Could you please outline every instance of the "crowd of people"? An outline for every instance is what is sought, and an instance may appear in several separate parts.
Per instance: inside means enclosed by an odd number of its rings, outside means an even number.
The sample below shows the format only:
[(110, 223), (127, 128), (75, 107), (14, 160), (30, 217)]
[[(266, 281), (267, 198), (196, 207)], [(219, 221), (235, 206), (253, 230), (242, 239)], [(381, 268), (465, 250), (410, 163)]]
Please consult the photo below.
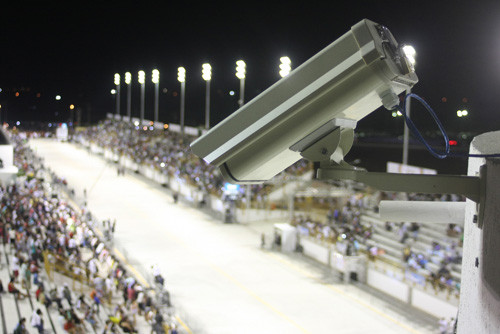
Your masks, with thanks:
[[(4, 242), (11, 254), (9, 259), (11, 278), (7, 288), (8, 292), (19, 298), (26, 297), (25, 290), (30, 290), (32, 283), (36, 289), (35, 296), (39, 303), (49, 308), (57, 309), (59, 316), (58, 322), (66, 333), (88, 333), (87, 326), (96, 327), (99, 323), (98, 319), (107, 318), (101, 333), (114, 333), (117, 326), (125, 333), (136, 333), (138, 316), (143, 316), (148, 324), (158, 333), (162, 333), (169, 325), (155, 305), (154, 291), (138, 283), (107, 247), (104, 240), (100, 239), (94, 229), (95, 225), (90, 213), (72, 207), (62, 197), (55, 193), (50, 185), (50, 173), (43, 173), (44, 177), (37, 177), (44, 168), (42, 162), (36, 158), (28, 147), (14, 137), (15, 147), (15, 165), (19, 167), (20, 174), (15, 183), (5, 186), (0, 186), (0, 209), (1, 213), (0, 228)], [(55, 270), (86, 284), (89, 291), (84, 293), (72, 291), (66, 283), (51, 287), (51, 282), (42, 278), (41, 272), (44, 267), (49, 274)], [(108, 315), (104, 314), (103, 305), (112, 311)], [(37, 319), (41, 316), (36, 311), (30, 319)], [(37, 328), (43, 332), (43, 324), (37, 323)], [(176, 333), (175, 329), (170, 325), (171, 333)]]
[[(192, 185), (204, 193), (217, 195), (221, 198), (224, 181), (218, 168), (206, 163), (190, 151), (189, 144), (196, 138), (187, 134), (183, 136), (178, 133), (162, 129), (157, 129), (152, 126), (141, 127), (135, 124), (108, 119), (73, 135), (73, 140), (79, 142), (96, 143), (101, 147), (110, 150), (119, 156), (128, 158), (140, 165), (150, 167), (170, 177), (178, 178)], [(284, 171), (287, 176), (298, 176), (312, 169), (312, 165), (305, 160), (301, 160)], [(262, 203), (265, 199), (270, 187), (262, 185), (251, 185), (251, 202)], [(241, 198), (245, 200), (245, 187), (241, 187)]]
[(300, 236), (301, 235), (311, 236), (319, 240), (329, 243), (335, 244), (337, 249), (341, 254), (348, 255), (356, 255), (373, 233), (373, 226), (369, 223), (362, 223), (360, 218), (362, 211), (363, 201), (358, 198), (360, 196), (352, 196), (351, 199), (341, 206), (334, 208), (330, 208), (326, 216), (326, 219), (322, 221), (314, 220), (309, 217), (300, 215), (293, 217), (292, 225), (296, 226)]
[[(456, 224), (449, 224), (442, 236), (439, 240), (435, 239), (430, 242), (425, 250), (415, 247), (416, 242), (421, 239), (419, 236), (421, 230), (422, 224), (414, 222), (385, 222), (385, 230), (393, 233), (394, 237), (404, 246), (402, 254), (402, 259), (404, 264), (407, 269), (413, 272), (420, 272), (424, 269), (430, 273), (425, 279), (437, 289), (442, 289), (446, 287), (457, 292), (460, 290), (460, 280), (452, 276), (452, 266), (461, 264), (462, 256), (461, 249), (463, 238), (463, 232), (461, 227)], [(398, 196), (403, 195), (406, 200), (435, 201), (462, 201), (465, 199), (456, 195), (441, 195), (419, 194), (410, 193), (408, 194), (398, 194)], [(393, 198), (397, 194), (387, 193), (384, 195), (389, 198)]]
[[(306, 215), (296, 215), (291, 223), (296, 227), (300, 235), (310, 236), (319, 241), (334, 244), (338, 252), (345, 255), (356, 255), (361, 250), (365, 250), (370, 259), (376, 259), (385, 254), (387, 245), (379, 242), (366, 243), (376, 231), (371, 223), (361, 221), (361, 214), (378, 209), (376, 203), (383, 199), (439, 201), (462, 201), (462, 197), (455, 195), (436, 195), (405, 193), (376, 192), (369, 194), (354, 194), (344, 203), (319, 201), (313, 203), (319, 208), (330, 207), (324, 219), (314, 219)], [(402, 253), (401, 264), (405, 269), (415, 273), (428, 272), (420, 281), (429, 283), (437, 289), (447, 288), (458, 293), (460, 286), (460, 280), (452, 274), (453, 269), (459, 267), (462, 258), (461, 247), (464, 233), (458, 224), (450, 224), (443, 234), (443, 238), (430, 242), (427, 249), (422, 250), (422, 246), (415, 247), (416, 241), (421, 240), (420, 235), (422, 228), (422, 224), (414, 222), (385, 222), (384, 229), (391, 234), (391, 238), (398, 241), (401, 245)], [(428, 239), (421, 244), (428, 244)]]
[(92, 143), (97, 143), (102, 147), (110, 150), (121, 157), (126, 157), (138, 164), (150, 167), (172, 177), (176, 177), (192, 184), (209, 193), (218, 193), (222, 187), (223, 179), (219, 172), (211, 165), (205, 164), (198, 158), (189, 152), (189, 143), (195, 138), (188, 135), (182, 136), (176, 132), (160, 130), (150, 127), (141, 127), (130, 123), (107, 119), (95, 125), (88, 127), (83, 131), (75, 134), (74, 140), (79, 142), (86, 141)]

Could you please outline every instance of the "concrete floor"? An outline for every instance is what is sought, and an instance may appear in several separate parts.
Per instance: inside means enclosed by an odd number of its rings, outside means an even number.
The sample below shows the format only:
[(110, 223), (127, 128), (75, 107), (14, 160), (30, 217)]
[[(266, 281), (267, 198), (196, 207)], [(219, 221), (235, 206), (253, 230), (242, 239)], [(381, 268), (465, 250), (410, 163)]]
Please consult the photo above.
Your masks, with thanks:
[(260, 232), (272, 230), (272, 222), (261, 222), (248, 225), (224, 224), (208, 215), (181, 202), (174, 204), (168, 190), (132, 174), (117, 176), (116, 166), (74, 145), (46, 139), (35, 139), (30, 143), (39, 156), (45, 157), (45, 163), (58, 175), (67, 179), (69, 186), (75, 189), (77, 197), (82, 197), (86, 188), (89, 209), (100, 219), (116, 219), (115, 248), (136, 271), (145, 277), (151, 274), (151, 266), (156, 263), (160, 266), (180, 318), (193, 333), (228, 333), (369, 333), (373, 334), (408, 333), (437, 333), (436, 323), (411, 311), (392, 300), (372, 294), (365, 289), (352, 285), (344, 285), (322, 268), (302, 258), (260, 249)]

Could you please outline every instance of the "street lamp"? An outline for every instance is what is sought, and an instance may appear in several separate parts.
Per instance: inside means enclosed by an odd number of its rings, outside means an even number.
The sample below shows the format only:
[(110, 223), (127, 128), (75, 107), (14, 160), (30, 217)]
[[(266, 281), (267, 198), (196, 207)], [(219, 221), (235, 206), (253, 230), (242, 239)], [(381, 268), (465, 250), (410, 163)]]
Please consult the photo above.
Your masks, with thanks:
[(237, 67), (236, 68), (236, 77), (240, 79), (240, 98), (238, 102), (240, 108), (243, 106), (244, 102), (244, 90), (245, 86), (246, 68), (246, 63), (242, 60), (238, 60), (236, 63)]
[(179, 67), (178, 70), (178, 75), (177, 79), (180, 83), (181, 85), (180, 106), (180, 118), (181, 134), (184, 135), (184, 121), (185, 107), (184, 103), (185, 99), (185, 79), (186, 71), (184, 67)]
[(158, 122), (158, 118), (159, 100), (158, 102), (159, 96), (159, 71), (156, 69), (155, 68), (152, 72), (152, 81), (155, 85), (155, 95), (154, 114), (154, 122)]
[(114, 83), (116, 86), (116, 114), (119, 115), (120, 113), (120, 76), (117, 72), (114, 76)]
[(210, 85), (212, 69), (210, 64), (206, 63), (202, 65), (202, 77), (206, 82), (206, 96), (205, 117), (205, 127), (208, 131), (210, 123)]
[(468, 116), (468, 112), (465, 108), (464, 110), (458, 110), (457, 113), (457, 117), (462, 118), (462, 117), (466, 117)]
[[(240, 98), (238, 102), (240, 108), (243, 106), (244, 102), (244, 90), (245, 86), (246, 70), (246, 63), (242, 60), (238, 60), (236, 63), (237, 67), (236, 68), (236, 77), (241, 80), (240, 81)], [(251, 204), (251, 190), (250, 185), (246, 185), (245, 193), (246, 201), (246, 209), (251, 209), (250, 208)], [(250, 214), (250, 210), (246, 211), (248, 215)]]
[(144, 119), (145, 99), (145, 72), (142, 70), (138, 72), (138, 81), (141, 85), (141, 99), (140, 104), (141, 102), (140, 111), (140, 125), (141, 127)]
[(280, 70), (279, 73), (282, 78), (286, 76), (290, 73), (291, 69), (291, 61), (289, 57), (285, 56), (280, 58), (280, 62), (281, 62), (279, 66)]
[(126, 72), (125, 75), (125, 82), (127, 86), (127, 115), (130, 122), (131, 119), (131, 88), (132, 76), (130, 72)]

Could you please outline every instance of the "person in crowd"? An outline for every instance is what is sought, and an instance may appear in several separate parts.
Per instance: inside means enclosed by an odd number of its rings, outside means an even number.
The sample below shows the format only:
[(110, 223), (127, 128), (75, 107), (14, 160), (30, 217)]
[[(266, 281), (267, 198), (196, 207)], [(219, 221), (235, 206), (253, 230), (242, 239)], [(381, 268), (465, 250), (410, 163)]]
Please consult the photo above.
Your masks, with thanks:
[(157, 310), (155, 315), (154, 318), (154, 322), (152, 330), (156, 333), (159, 334), (164, 333), (163, 323), (164, 321), (163, 316), (159, 310)]
[(154, 279), (154, 281), (162, 286), (164, 285), (164, 279), (161, 273), (159, 266), (156, 264), (152, 266), (153, 275)]
[(31, 317), (31, 326), (37, 328), (39, 334), (43, 334), (44, 332), (44, 325), (42, 315), (42, 311), (39, 309), (38, 309), (34, 311)]
[(26, 318), (22, 317), (19, 321), (15, 328), (14, 329), (13, 334), (28, 334), (28, 332), (26, 328)]
[(109, 320), (106, 320), (104, 328), (102, 332), (102, 334), (113, 334), (117, 332), (116, 327), (114, 322), (108, 319)]
[(63, 295), (64, 299), (68, 301), (69, 306), (72, 306), (72, 301), (71, 292), (69, 288), (67, 283), (64, 283), (63, 291)]
[(50, 306), (52, 302), (50, 298), (46, 295), (44, 286), (43, 284), (39, 284), (35, 294), (37, 300), (43, 305), (47, 308), (50, 307)]
[(62, 302), (62, 298), (59, 296), (56, 288), (52, 288), (49, 293), (50, 297), (50, 300), (56, 302), (58, 309), (63, 309)]
[(16, 298), (23, 299), (26, 297), (27, 297), (27, 295), (20, 291), (16, 286), (14, 282), (16, 282), (15, 281), (14, 277), (12, 277), (9, 282), (8, 287), (8, 292), (16, 296)]

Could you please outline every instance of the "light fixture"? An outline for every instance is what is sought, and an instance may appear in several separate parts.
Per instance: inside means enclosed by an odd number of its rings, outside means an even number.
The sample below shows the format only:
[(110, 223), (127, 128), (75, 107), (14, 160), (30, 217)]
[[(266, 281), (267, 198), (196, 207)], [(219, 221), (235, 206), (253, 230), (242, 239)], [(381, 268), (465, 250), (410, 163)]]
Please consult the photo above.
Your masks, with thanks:
[(236, 63), (237, 67), (236, 68), (236, 77), (239, 79), (243, 79), (245, 78), (246, 70), (246, 63), (242, 60), (238, 60)]
[(159, 83), (159, 71), (156, 69), (155, 68), (152, 72), (152, 82), (156, 84)]
[(177, 80), (182, 83), (183, 82), (185, 82), (185, 79), (186, 71), (184, 67), (179, 67), (178, 70), (178, 75)]
[(206, 63), (205, 62), (202, 66), (202, 78), (206, 81), (210, 81), (211, 79), (212, 69), (210, 64)]
[(291, 61), (289, 57), (285, 56), (280, 58), (280, 62), (281, 62), (279, 66), (280, 70), (279, 73), (281, 77), (285, 77), (286, 76), (290, 73), (291, 69)]
[(145, 72), (142, 70), (138, 72), (138, 81), (140, 84), (144, 84), (145, 82)]

